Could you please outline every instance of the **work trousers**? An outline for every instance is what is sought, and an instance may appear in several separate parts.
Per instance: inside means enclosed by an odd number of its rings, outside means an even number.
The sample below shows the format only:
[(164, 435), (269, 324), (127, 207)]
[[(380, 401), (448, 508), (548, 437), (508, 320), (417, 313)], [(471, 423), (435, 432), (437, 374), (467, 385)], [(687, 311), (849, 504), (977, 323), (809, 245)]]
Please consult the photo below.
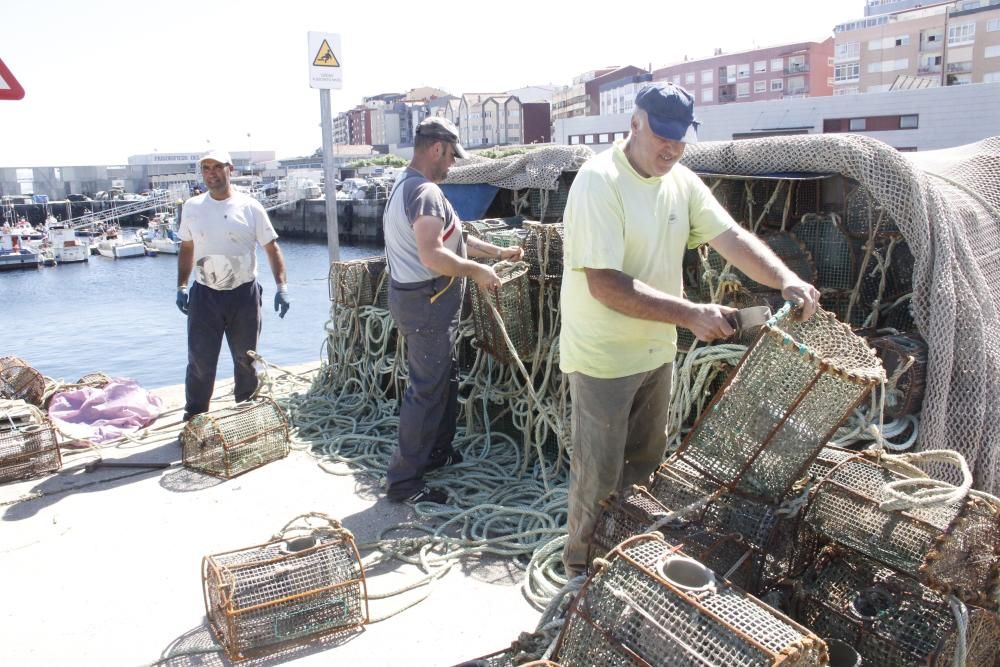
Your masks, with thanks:
[(257, 388), (257, 377), (253, 362), (247, 354), (247, 350), (256, 350), (261, 329), (262, 288), (256, 279), (231, 290), (216, 290), (195, 282), (190, 289), (188, 307), (188, 360), (185, 382), (185, 417), (209, 411), (223, 335), (226, 339), (234, 362), (235, 401), (239, 402), (249, 399)]
[(438, 278), (417, 283), (390, 282), (389, 308), (398, 330), (405, 340), (408, 380), (400, 407), (398, 445), (390, 460), (387, 473), (387, 496), (396, 499), (405, 498), (423, 487), (423, 475), (430, 461), (432, 452), (439, 456), (451, 452), (458, 418), (458, 367), (455, 349), (463, 294), (463, 279)]
[(666, 450), (666, 434), (671, 386), (672, 364), (666, 364), (651, 371), (614, 379), (595, 378), (576, 372), (568, 374), (572, 405), (571, 432), (572, 447), (568, 504), (568, 534), (562, 561), (571, 575), (582, 573), (587, 567), (588, 548), (600, 508), (599, 503), (612, 493), (630, 489), (633, 484), (646, 482), (662, 461)]

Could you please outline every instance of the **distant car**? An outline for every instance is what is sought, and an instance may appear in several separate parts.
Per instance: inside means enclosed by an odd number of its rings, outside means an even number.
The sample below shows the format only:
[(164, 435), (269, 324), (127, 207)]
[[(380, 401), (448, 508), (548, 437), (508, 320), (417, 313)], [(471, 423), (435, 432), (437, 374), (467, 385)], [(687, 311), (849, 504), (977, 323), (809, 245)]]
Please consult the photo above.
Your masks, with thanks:
[(66, 201), (77, 202), (83, 202), (92, 201), (90, 197), (82, 194), (70, 194), (66, 196)]

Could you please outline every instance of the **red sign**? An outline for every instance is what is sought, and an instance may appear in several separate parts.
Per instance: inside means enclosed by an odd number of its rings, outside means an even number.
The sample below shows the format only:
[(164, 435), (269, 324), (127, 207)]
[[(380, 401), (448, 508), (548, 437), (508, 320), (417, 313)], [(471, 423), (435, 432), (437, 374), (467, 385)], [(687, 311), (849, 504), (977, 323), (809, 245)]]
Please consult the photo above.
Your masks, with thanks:
[(23, 88), (4, 63), (0, 59), (0, 100), (19, 100), (23, 98), (25, 93)]

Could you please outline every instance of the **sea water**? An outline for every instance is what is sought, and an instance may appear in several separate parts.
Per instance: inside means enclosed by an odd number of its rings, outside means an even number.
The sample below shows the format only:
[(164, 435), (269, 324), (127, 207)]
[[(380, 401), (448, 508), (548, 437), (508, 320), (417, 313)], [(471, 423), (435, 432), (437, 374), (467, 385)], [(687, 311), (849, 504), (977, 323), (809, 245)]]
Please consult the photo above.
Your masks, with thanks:
[[(72, 383), (87, 373), (102, 372), (110, 376), (133, 378), (147, 389), (184, 383), (186, 361), (186, 317), (176, 308), (177, 255), (115, 259), (93, 255), (88, 262), (0, 272), (0, 356), (17, 356), (47, 376)], [(265, 253), (258, 248), (258, 277), (264, 288), (262, 330), (258, 352), (270, 363), (284, 366), (320, 361), (330, 307), (327, 282), (329, 267), (326, 241), (279, 240), (286, 264), (291, 307), (284, 319), (279, 318), (273, 307), (275, 285)], [(383, 247), (340, 246), (341, 261), (384, 254)], [(228, 347), (223, 340), (216, 379), (232, 378), (234, 372)]]

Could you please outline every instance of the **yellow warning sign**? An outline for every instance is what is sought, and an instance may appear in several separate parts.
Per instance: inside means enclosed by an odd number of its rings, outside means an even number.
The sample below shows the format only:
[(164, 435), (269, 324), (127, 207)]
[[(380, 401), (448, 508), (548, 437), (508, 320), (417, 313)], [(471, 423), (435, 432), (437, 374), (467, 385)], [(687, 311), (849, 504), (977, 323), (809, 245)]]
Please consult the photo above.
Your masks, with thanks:
[(313, 61), (313, 66), (328, 67), (340, 67), (340, 64), (335, 55), (327, 40), (324, 39)]

